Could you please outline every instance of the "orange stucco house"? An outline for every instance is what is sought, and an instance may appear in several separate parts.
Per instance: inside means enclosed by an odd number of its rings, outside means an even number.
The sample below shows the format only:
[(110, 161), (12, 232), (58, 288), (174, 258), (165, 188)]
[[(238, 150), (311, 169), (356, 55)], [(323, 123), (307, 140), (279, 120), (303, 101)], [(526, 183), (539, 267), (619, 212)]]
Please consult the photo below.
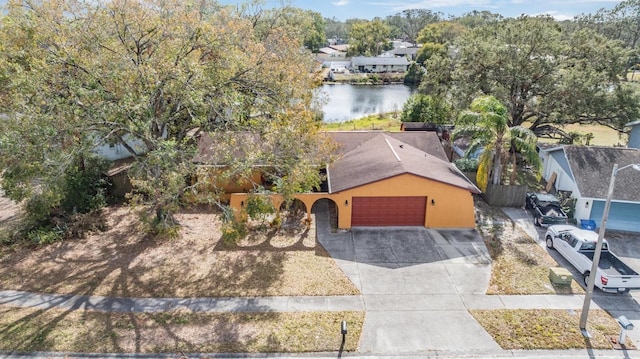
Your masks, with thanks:
[[(370, 131), (366, 132), (326, 132), (339, 146), (339, 158), (327, 167), (327, 191), (294, 195), (305, 205), (309, 217), (314, 203), (321, 199), (328, 199), (334, 202), (338, 212), (338, 227), (346, 229), (356, 226), (422, 226), (432, 228), (475, 228), (473, 193), (481, 193), (448, 159), (437, 135), (432, 132), (389, 132)], [(233, 192), (230, 196), (230, 206), (240, 213), (249, 194)], [(284, 199), (277, 195), (271, 195), (275, 208), (279, 208)]]

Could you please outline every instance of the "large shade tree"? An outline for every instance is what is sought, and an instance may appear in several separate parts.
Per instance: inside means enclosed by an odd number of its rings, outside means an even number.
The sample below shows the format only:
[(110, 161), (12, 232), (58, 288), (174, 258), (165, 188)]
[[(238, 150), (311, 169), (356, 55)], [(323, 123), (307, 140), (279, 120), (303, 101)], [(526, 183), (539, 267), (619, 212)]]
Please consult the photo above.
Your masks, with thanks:
[(377, 18), (371, 21), (365, 20), (355, 20), (350, 24), (349, 33), (349, 43), (348, 56), (355, 56), (363, 55), (367, 56), (375, 56), (379, 55), (384, 51), (391, 49), (392, 45), (389, 40), (390, 31), (390, 27), (381, 20)]
[(540, 135), (555, 131), (558, 126), (573, 123), (598, 123), (619, 130), (628, 122), (638, 118), (639, 113), (638, 99), (633, 90), (622, 81), (629, 53), (619, 42), (611, 40), (589, 29), (584, 29), (568, 34), (563, 33), (557, 22), (549, 17), (523, 17), (493, 22), (468, 30), (457, 38), (446, 55), (436, 56), (425, 63), (428, 73), (443, 73), (447, 75), (424, 79), (423, 85), (439, 93), (443, 92), (456, 102), (458, 109), (466, 108), (472, 99), (479, 95), (491, 95), (507, 106), (510, 127), (525, 125)]
[[(184, 178), (192, 172), (196, 138), (199, 132), (246, 131), (261, 137), (265, 146), (243, 151), (244, 157), (232, 157), (244, 143), (231, 141), (225, 146), (219, 146), (219, 158), (234, 158), (233, 175), (242, 177), (255, 164), (273, 163), (271, 174), (283, 188), (309, 189), (320, 182), (315, 167), (323, 153), (316, 135), (318, 128), (311, 111), (312, 90), (316, 83), (315, 65), (308, 51), (303, 51), (302, 39), (287, 27), (297, 21), (286, 21), (287, 9), (226, 8), (214, 1), (152, 0), (116, 0), (108, 2), (92, 2), (69, 0), (17, 0), (8, 2), (0, 22), (0, 106), (5, 115), (0, 123), (0, 166), (3, 170), (2, 188), (15, 201), (57, 193), (69, 168), (83, 170), (97, 143), (125, 145), (134, 160), (131, 176), (137, 189), (149, 203), (158, 225), (172, 225), (172, 211), (186, 188)], [(55, 207), (62, 199), (50, 196), (48, 206)]]
[(439, 124), (449, 124), (451, 121), (452, 110), (450, 105), (442, 98), (418, 93), (411, 95), (407, 101), (403, 106), (401, 117), (402, 122), (421, 122)]
[(626, 0), (619, 3), (611, 9), (602, 9), (594, 14), (588, 14), (579, 16), (576, 20), (574, 27), (579, 28), (590, 28), (595, 30), (611, 39), (622, 41), (623, 46), (631, 51), (627, 64), (627, 69), (640, 64), (640, 0)]
[(427, 9), (406, 9), (401, 12), (386, 18), (385, 21), (392, 29), (392, 34), (412, 44), (416, 44), (418, 35), (421, 29), (422, 29), (429, 24), (439, 22), (442, 18), (444, 14), (437, 12), (433, 12)]

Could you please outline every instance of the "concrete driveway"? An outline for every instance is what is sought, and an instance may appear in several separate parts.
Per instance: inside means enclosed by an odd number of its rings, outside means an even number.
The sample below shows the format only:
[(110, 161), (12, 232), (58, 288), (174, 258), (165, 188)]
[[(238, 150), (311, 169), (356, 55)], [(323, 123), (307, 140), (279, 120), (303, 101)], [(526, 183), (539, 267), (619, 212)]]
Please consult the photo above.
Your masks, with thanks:
[[(496, 350), (500, 348), (477, 322), (467, 313), (468, 304), (482, 300), (490, 278), (490, 258), (483, 241), (475, 230), (432, 230), (419, 227), (363, 227), (353, 229), (349, 232), (332, 234), (327, 231), (318, 230), (318, 239), (363, 294), (366, 312), (366, 317), (360, 347), (360, 353), (412, 353), (435, 350)], [(319, 228), (323, 227), (321, 216), (317, 218)]]

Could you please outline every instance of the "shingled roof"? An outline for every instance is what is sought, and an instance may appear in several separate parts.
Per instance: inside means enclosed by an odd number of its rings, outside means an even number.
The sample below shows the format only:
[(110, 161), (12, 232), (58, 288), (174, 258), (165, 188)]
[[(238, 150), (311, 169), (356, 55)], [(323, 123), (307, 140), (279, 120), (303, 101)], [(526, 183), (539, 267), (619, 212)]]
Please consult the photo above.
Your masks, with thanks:
[(236, 160), (245, 158), (251, 154), (256, 152), (258, 148), (264, 149), (265, 145), (261, 139), (260, 135), (249, 132), (219, 132), (209, 133), (203, 132), (199, 134), (197, 143), (198, 147), (197, 152), (193, 159), (193, 162), (200, 165), (225, 166), (232, 164)]
[[(632, 164), (640, 164), (640, 150), (636, 149), (608, 147), (584, 146), (568, 146), (563, 147), (565, 152), (578, 188), (582, 197), (593, 198), (606, 198), (613, 167), (616, 163), (621, 167)], [(613, 198), (617, 200), (640, 202), (640, 172), (629, 169), (617, 173)]]
[(381, 134), (385, 134), (400, 141), (410, 145), (437, 158), (447, 161), (448, 159), (437, 135), (435, 132), (391, 132), (369, 131), (334, 131), (325, 133), (330, 137), (338, 144), (338, 152), (343, 155), (353, 150), (365, 142)]
[[(426, 152), (398, 139), (391, 133), (369, 133), (370, 138), (353, 131), (352, 147), (358, 139), (364, 139), (356, 147), (346, 152), (330, 166), (328, 171), (329, 183), (329, 192), (334, 193), (404, 174), (411, 174), (466, 189), (473, 193), (481, 192), (457, 170), (454, 165), (447, 161), (442, 147), (436, 137), (435, 143), (441, 148), (433, 152), (439, 156)], [(348, 135), (342, 135), (344, 141)], [(406, 138), (413, 138), (411, 135)]]

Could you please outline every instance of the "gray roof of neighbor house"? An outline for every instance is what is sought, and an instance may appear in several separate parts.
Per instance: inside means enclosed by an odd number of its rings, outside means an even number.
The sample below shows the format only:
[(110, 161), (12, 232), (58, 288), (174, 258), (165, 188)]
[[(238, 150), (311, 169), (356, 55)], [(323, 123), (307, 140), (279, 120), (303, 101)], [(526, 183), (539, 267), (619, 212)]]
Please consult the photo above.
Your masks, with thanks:
[(324, 133), (338, 143), (338, 150), (339, 154), (343, 155), (353, 150), (365, 142), (381, 134), (385, 134), (414, 147), (437, 158), (447, 161), (448, 159), (439, 138), (435, 132), (392, 132), (370, 131), (331, 131)]
[(356, 57), (352, 58), (352, 65), (355, 66), (381, 65), (403, 65), (408, 66), (409, 64), (408, 60), (404, 57), (364, 57)]
[[(368, 138), (355, 134), (353, 141), (358, 146), (347, 151), (328, 168), (329, 192), (334, 193), (372, 183), (389, 178), (404, 174), (410, 174), (440, 182), (465, 189), (473, 193), (480, 193), (479, 189), (475, 186), (452, 164), (444, 156), (444, 152), (436, 135), (434, 142), (441, 148), (438, 152), (442, 152), (443, 158), (432, 155), (396, 138), (392, 133), (379, 132)], [(363, 142), (356, 142), (359, 138)], [(425, 132), (427, 134), (435, 135), (436, 134)]]
[[(215, 132), (211, 133), (203, 132), (197, 136), (197, 152), (193, 159), (193, 162), (200, 165), (221, 166), (229, 165), (239, 158), (246, 158), (248, 154), (255, 153), (257, 148), (264, 148), (264, 143), (262, 142), (259, 134), (248, 132)], [(255, 165), (264, 165), (264, 163), (259, 163)]]
[(342, 52), (329, 47), (323, 47), (318, 50), (319, 52), (327, 54), (333, 54), (340, 53)]
[[(632, 164), (640, 164), (640, 150), (635, 149), (612, 147), (580, 146), (566, 145), (564, 149), (579, 191), (583, 197), (605, 199), (607, 194), (614, 164), (618, 164), (619, 168)], [(627, 201), (640, 202), (640, 172), (630, 168), (617, 173), (613, 199)]]
[(349, 44), (336, 44), (328, 46), (333, 49), (341, 52), (345, 52), (348, 50), (349, 46)]
[(415, 47), (400, 47), (387, 51), (388, 54), (391, 54), (397, 56), (404, 56), (408, 55), (413, 56), (417, 54), (419, 50), (419, 48)]

